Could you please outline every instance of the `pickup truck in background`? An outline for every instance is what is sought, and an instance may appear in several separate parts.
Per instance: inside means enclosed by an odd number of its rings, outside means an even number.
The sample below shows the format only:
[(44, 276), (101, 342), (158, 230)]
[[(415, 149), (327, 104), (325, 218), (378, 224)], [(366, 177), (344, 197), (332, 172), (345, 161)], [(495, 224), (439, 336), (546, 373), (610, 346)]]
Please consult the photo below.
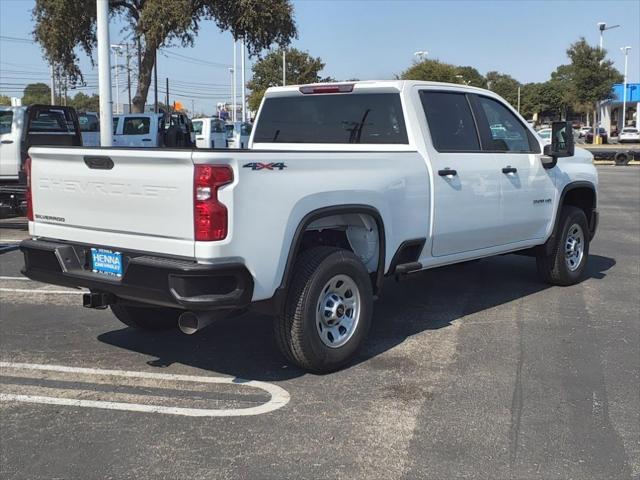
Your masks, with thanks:
[(98, 113), (94, 112), (77, 112), (81, 132), (82, 140), (82, 145), (87, 147), (100, 146), (100, 121)]
[(372, 323), (373, 300), (382, 293), (384, 278), (500, 254), (515, 253), (535, 256), (541, 280), (557, 285), (572, 285), (584, 278), (590, 243), (597, 226), (597, 176), (590, 153), (574, 147), (570, 124), (554, 122), (550, 144), (546, 145), (508, 103), (491, 91), (466, 86), (416, 81), (376, 81), (279, 87), (267, 90), (247, 150), (229, 151), (31, 147), (29, 166), (29, 227), (32, 238), (20, 244), (25, 258), (24, 275), (42, 282), (90, 289), (84, 296), (85, 307), (109, 308), (126, 325), (145, 330), (175, 327), (191, 334), (222, 315), (252, 309), (273, 314), (276, 341), (287, 360), (311, 372), (330, 372), (347, 365), (363, 342)]
[(28, 150), (32, 146), (52, 145), (63, 146), (82, 146), (82, 140), (79, 123), (75, 110), (71, 107), (44, 105), (32, 105), (15, 107), (0, 107), (0, 216), (22, 214), (26, 207), (26, 190), (24, 168)]
[(193, 119), (192, 123), (195, 136), (195, 143), (197, 148), (227, 148), (227, 134), (224, 121), (217, 118), (208, 117)]

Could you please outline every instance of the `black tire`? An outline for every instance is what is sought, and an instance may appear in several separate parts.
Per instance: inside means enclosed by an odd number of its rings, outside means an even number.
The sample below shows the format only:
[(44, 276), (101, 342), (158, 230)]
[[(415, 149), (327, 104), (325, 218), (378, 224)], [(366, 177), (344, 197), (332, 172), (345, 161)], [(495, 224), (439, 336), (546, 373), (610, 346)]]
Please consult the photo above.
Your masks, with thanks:
[(617, 152), (614, 158), (615, 164), (616, 165), (621, 166), (625, 166), (629, 163), (630, 159), (630, 157), (628, 153), (624, 152)]
[[(283, 313), (275, 319), (275, 336), (279, 349), (290, 362), (306, 370), (316, 373), (328, 373), (344, 367), (354, 355), (365, 339), (371, 326), (373, 306), (373, 290), (368, 272), (356, 255), (349, 251), (333, 247), (314, 247), (302, 253), (296, 262)], [(360, 300), (360, 311), (358, 320), (351, 335), (344, 344), (336, 348), (327, 346), (321, 339), (316, 320), (316, 314), (319, 300), (327, 293), (322, 290), (336, 275), (345, 275), (356, 284)]]
[[(556, 285), (565, 286), (573, 285), (580, 282), (584, 277), (588, 260), (590, 240), (587, 219), (583, 210), (572, 206), (564, 206), (561, 211), (558, 230), (552, 250), (550, 255), (545, 255), (544, 252), (536, 256), (538, 274), (543, 281)], [(565, 249), (570, 230), (574, 230), (574, 226), (578, 226), (582, 232), (583, 242), (582, 249), (583, 255), (576, 267), (572, 269), (568, 266), (565, 253)]]
[(183, 311), (176, 309), (157, 307), (143, 307), (115, 304), (110, 306), (113, 313), (122, 323), (128, 326), (139, 330), (148, 331), (153, 331), (166, 330), (172, 328), (177, 328), (178, 317)]

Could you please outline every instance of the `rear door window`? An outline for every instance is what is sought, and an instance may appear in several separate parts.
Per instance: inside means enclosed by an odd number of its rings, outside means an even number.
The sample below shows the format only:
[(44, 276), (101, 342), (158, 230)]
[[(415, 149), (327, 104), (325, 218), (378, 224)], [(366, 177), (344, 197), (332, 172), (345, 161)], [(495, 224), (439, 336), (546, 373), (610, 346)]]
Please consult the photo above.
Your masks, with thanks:
[(469, 103), (464, 93), (448, 92), (442, 92), (422, 90), (420, 96), (429, 127), (434, 148), (440, 152), (467, 152), (480, 151), (480, 144), (476, 127)]
[(197, 136), (198, 135), (202, 134), (203, 126), (203, 122), (201, 121), (193, 121), (192, 123), (194, 132)]
[(128, 117), (124, 119), (123, 130), (123, 135), (144, 135), (149, 134), (150, 130), (150, 119), (147, 117)]
[(361, 93), (360, 94), (306, 95), (283, 97), (273, 97), (266, 100), (261, 111), (254, 138), (254, 143), (308, 143), (331, 144), (407, 144), (408, 140), (399, 93)]
[(11, 133), (12, 127), (13, 115), (13, 111), (0, 111), (0, 134), (6, 134)]
[(73, 122), (71, 118), (67, 118), (68, 112), (61, 110), (40, 109), (36, 111), (30, 122), (28, 132), (31, 133), (73, 133), (74, 131)]

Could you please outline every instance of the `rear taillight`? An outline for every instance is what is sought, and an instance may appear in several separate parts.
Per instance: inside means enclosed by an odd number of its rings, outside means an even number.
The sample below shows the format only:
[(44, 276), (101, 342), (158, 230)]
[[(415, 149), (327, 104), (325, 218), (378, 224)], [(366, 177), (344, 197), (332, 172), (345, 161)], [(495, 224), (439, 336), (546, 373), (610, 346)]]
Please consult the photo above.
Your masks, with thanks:
[(27, 157), (24, 163), (23, 168), (24, 173), (26, 177), (26, 202), (27, 218), (30, 222), (34, 220), (33, 208), (32, 195), (31, 168), (31, 158)]
[(218, 189), (222, 186), (233, 182), (233, 171), (229, 166), (213, 165), (196, 165), (194, 177), (194, 225), (196, 241), (216, 241), (226, 238), (228, 231), (228, 215), (227, 208), (218, 199)]

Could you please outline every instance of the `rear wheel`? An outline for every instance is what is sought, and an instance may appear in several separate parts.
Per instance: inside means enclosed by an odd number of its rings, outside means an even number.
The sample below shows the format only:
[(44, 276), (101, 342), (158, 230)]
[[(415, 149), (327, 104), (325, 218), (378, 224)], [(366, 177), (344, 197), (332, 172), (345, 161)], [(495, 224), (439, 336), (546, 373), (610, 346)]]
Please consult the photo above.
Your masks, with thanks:
[(157, 307), (143, 307), (115, 304), (111, 306), (112, 312), (121, 322), (130, 327), (145, 331), (153, 331), (164, 330), (177, 327), (178, 317), (183, 311), (176, 309)]
[(373, 305), (373, 292), (368, 272), (360, 260), (350, 251), (332, 247), (317, 247), (304, 252), (297, 261), (284, 312), (275, 320), (275, 333), (279, 348), (289, 361), (307, 370), (319, 373), (334, 371), (346, 365), (360, 347), (370, 328)]
[(546, 282), (564, 286), (576, 284), (583, 279), (586, 268), (589, 252), (589, 231), (586, 217), (582, 209), (571, 206), (565, 206), (562, 210), (559, 225), (559, 229), (550, 255), (540, 254), (536, 257), (539, 276)]

